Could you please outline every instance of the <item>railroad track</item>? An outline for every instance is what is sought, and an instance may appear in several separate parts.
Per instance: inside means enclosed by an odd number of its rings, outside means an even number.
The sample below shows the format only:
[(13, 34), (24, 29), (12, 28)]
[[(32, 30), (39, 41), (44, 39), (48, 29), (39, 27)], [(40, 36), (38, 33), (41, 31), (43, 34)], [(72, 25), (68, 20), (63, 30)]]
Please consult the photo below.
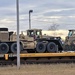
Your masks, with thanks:
[[(19, 61), (22, 61), (19, 63), (24, 64), (46, 64), (59, 63), (75, 63), (75, 59), (67, 58), (68, 57), (62, 58), (58, 58), (54, 57), (56, 58), (24, 58), (23, 60), (23, 58)], [(17, 59), (15, 58), (11, 60), (3, 60), (5, 59), (0, 60), (0, 66), (11, 65), (17, 65)]]

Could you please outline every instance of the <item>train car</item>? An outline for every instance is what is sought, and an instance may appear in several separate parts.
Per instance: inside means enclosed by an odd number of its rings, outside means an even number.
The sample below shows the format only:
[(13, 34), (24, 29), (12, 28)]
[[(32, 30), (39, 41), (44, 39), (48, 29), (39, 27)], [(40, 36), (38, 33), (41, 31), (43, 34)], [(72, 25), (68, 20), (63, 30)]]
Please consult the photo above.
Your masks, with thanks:
[[(43, 35), (42, 34), (42, 30), (40, 29), (29, 29), (31, 30), (27, 30), (27, 34), (26, 36), (21, 33), (19, 37), (20, 37), (20, 55), (21, 61), (22, 63), (31, 62), (29, 63), (34, 62), (56, 62), (63, 61), (61, 62), (68, 61), (74, 61), (75, 63), (75, 54), (74, 49), (75, 51), (74, 47), (75, 47), (74, 45), (74, 41), (73, 43), (72, 37), (74, 38), (74, 36), (72, 36), (74, 33), (74, 30), (72, 34), (72, 35), (67, 37), (66, 38), (67, 42), (66, 40), (64, 44), (63, 45), (60, 37), (47, 36)], [(16, 37), (16, 35), (14, 32), (10, 32), (9, 33), (8, 28), (0, 28), (0, 64), (6, 63), (8, 64), (12, 63), (16, 63), (17, 59), (17, 52), (16, 54), (17, 50)], [(72, 41), (71, 45), (73, 45), (73, 47), (69, 50), (68, 48), (66, 51), (66, 47), (67, 43), (69, 45), (68, 41), (69, 42), (70, 40), (70, 43), (72, 39)], [(71, 38), (71, 40), (69, 39)]]

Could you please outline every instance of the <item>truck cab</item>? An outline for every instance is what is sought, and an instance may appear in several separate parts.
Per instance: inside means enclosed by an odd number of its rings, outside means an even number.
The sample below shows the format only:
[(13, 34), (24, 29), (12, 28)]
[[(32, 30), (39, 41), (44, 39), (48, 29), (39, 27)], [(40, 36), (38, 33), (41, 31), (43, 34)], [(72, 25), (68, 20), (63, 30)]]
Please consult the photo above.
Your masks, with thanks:
[(70, 46), (70, 44), (74, 44), (75, 40), (75, 30), (69, 30), (68, 36), (66, 38), (65, 42), (67, 42)]
[(27, 30), (27, 36), (32, 37), (35, 39), (37, 38), (41, 38), (42, 36), (42, 30), (40, 29), (31, 29)]
[(69, 30), (68, 37), (75, 36), (75, 30)]

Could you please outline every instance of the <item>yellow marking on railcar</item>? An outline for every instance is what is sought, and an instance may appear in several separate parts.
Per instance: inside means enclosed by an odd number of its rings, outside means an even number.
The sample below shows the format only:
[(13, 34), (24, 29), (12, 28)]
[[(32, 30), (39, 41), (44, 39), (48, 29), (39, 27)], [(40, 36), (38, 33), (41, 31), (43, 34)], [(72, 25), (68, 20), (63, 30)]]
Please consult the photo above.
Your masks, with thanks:
[(5, 60), (8, 60), (9, 56), (8, 54), (5, 54)]

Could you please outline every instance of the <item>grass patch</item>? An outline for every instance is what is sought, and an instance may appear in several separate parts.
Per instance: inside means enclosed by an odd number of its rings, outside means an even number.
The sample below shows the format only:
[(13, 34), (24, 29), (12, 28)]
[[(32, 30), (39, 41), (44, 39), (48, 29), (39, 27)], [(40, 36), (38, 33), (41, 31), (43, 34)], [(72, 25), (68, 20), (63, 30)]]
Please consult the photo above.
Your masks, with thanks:
[(29, 64), (21, 65), (19, 71), (16, 66), (6, 66), (0, 67), (0, 75), (75, 75), (75, 63), (71, 63), (67, 64)]

